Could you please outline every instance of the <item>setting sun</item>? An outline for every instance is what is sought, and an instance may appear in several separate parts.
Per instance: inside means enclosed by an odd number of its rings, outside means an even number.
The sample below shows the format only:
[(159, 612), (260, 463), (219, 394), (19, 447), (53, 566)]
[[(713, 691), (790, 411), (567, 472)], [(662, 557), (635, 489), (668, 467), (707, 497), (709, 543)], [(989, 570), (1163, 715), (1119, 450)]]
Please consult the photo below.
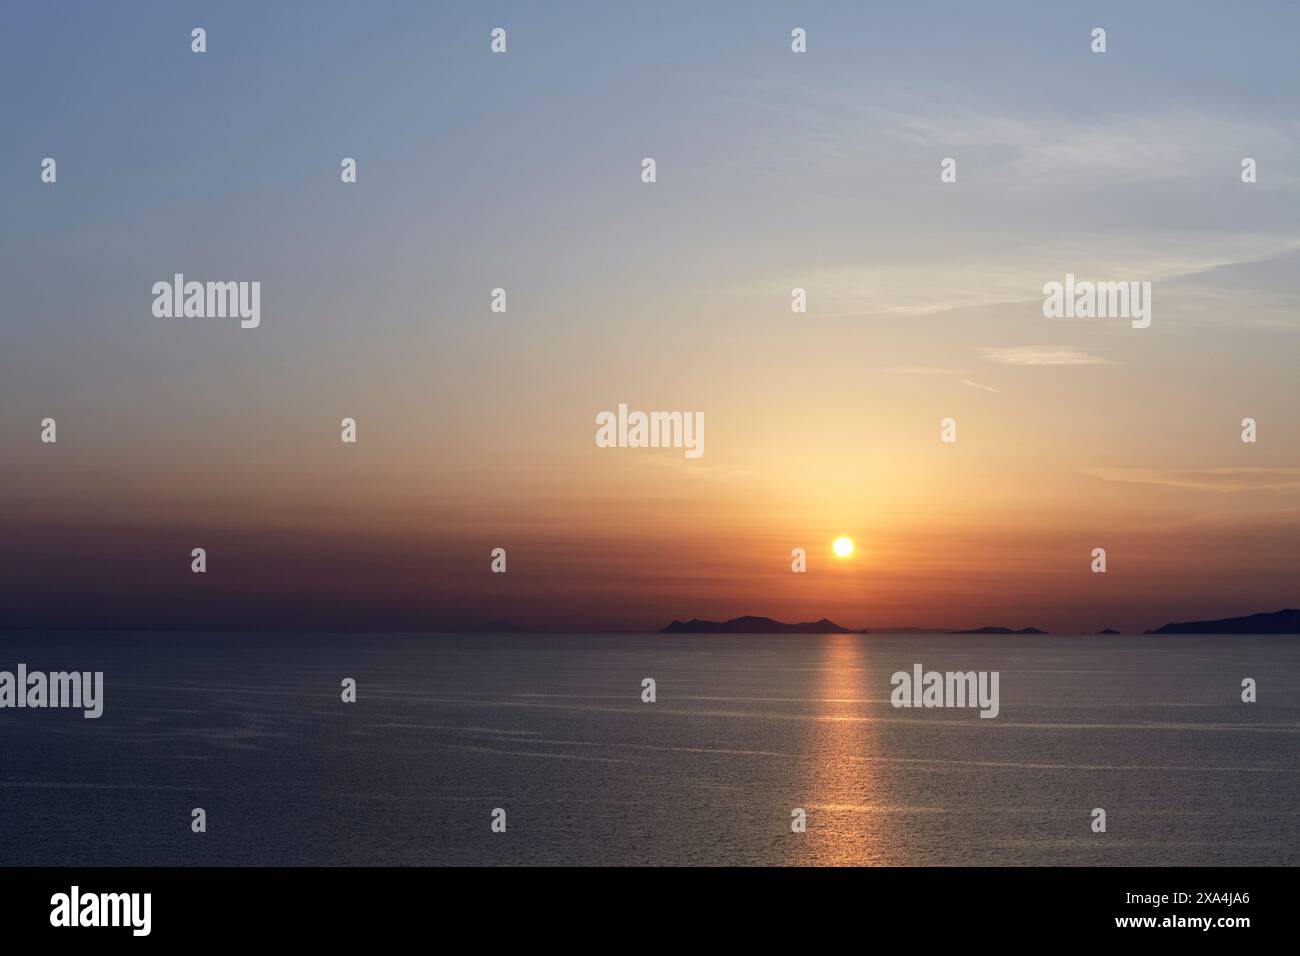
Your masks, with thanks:
[(833, 549), (835, 554), (839, 557), (844, 558), (850, 556), (854, 550), (854, 543), (849, 537), (839, 537), (833, 543)]

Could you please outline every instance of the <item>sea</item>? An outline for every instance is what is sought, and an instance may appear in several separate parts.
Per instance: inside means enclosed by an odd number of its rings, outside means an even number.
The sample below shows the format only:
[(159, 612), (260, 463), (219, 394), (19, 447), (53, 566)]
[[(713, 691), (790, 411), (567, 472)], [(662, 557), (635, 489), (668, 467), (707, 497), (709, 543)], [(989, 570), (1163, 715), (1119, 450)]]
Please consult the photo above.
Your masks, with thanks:
[[(0, 709), (0, 865), (559, 865), (680, 866), (1295, 865), (1300, 855), (1300, 638), (1284, 636), (1013, 636), (893, 634), (739, 635), (45, 633), (0, 631), (0, 671), (103, 671), (103, 716), (92, 720), (75, 709)], [(999, 714), (990, 720), (971, 707), (895, 708), (893, 675), (916, 667), (941, 672), (998, 672)]]

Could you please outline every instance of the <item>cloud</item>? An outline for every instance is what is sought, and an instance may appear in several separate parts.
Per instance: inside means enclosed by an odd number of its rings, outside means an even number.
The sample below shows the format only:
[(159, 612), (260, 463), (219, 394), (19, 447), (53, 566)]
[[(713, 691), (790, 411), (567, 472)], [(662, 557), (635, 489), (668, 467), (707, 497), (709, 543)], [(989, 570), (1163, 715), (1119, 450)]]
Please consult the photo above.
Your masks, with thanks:
[(1126, 469), (1112, 468), (1093, 471), (1092, 476), (1105, 481), (1146, 484), (1222, 492), (1300, 489), (1300, 468), (1246, 468), (1196, 469)]
[[(1248, 143), (1256, 156), (1290, 155), (1300, 141), (1300, 123), (1290, 117), (1252, 117), (1238, 110), (1212, 109), (1203, 104), (1173, 101), (1129, 112), (1100, 111), (1083, 115), (1062, 105), (1028, 110), (1019, 91), (1002, 98), (994, 90), (882, 91), (859, 71), (803, 84), (795, 92), (773, 80), (742, 80), (735, 95), (754, 109), (769, 111), (800, 134), (786, 140), (784, 153), (769, 145), (768, 153), (785, 168), (799, 161), (825, 175), (869, 178), (875, 171), (868, 161), (895, 162), (910, 150), (930, 150), (937, 157), (970, 155), (996, 158), (981, 169), (981, 183), (1003, 189), (1041, 192), (1058, 189), (1061, 182), (1090, 186), (1178, 182), (1218, 182), (1223, 170), (1223, 143)], [(1270, 172), (1272, 187), (1290, 192), (1300, 188), (1300, 176), (1282, 164)], [(1231, 175), (1236, 177), (1238, 158), (1233, 155)]]
[[(952, 249), (936, 238), (934, 246), (944, 258), (943, 269), (936, 269), (934, 259), (900, 250), (881, 251), (874, 262), (830, 263), (744, 286), (739, 291), (786, 297), (795, 286), (815, 291), (818, 316), (836, 319), (922, 318), (965, 309), (1032, 303), (1041, 308), (1044, 282), (1062, 280), (1068, 270), (1085, 279), (1105, 281), (1151, 281), (1161, 297), (1164, 283), (1178, 281), (1186, 287), (1179, 304), (1200, 302), (1216, 282), (1228, 281), (1231, 271), (1272, 262), (1285, 266), (1300, 252), (1300, 237), (1195, 232), (1156, 240), (1080, 233), (1064, 238), (1007, 235), (998, 251)], [(1241, 313), (1259, 308), (1287, 308), (1294, 325), (1294, 293), (1289, 289), (1266, 293), (1237, 279), (1214, 310), (1222, 314), (1226, 305)]]
[(880, 371), (893, 374), (916, 375), (950, 375), (955, 374), (955, 370), (938, 367), (916, 366), (904, 366), (902, 367), (889, 367), (880, 369)]
[(1063, 347), (1042, 346), (988, 347), (979, 349), (980, 355), (988, 361), (1017, 366), (1052, 366), (1109, 364), (1109, 360), (1094, 356), (1082, 351)]
[(883, 367), (879, 371), (892, 374), (931, 376), (936, 376), (954, 379), (961, 384), (974, 388), (994, 393), (1000, 393), (999, 389), (976, 382), (961, 376), (965, 375), (965, 370), (937, 367), (919, 366)]
[[(1021, 90), (882, 92), (865, 75), (851, 71), (789, 90), (775, 79), (744, 80), (736, 96), (749, 108), (770, 113), (790, 134), (753, 143), (754, 163), (774, 189), (790, 189), (791, 173), (819, 217), (820, 242), (775, 289), (808, 288), (822, 317), (841, 319), (921, 318), (957, 310), (1042, 300), (1042, 285), (1069, 272), (1096, 281), (1196, 281), (1197, 290), (1233, 281), (1225, 306), (1207, 310), (1207, 321), (1257, 323), (1264, 308), (1272, 325), (1295, 327), (1293, 286), (1261, 291), (1257, 283), (1239, 281), (1230, 270), (1298, 254), (1300, 233), (1285, 212), (1300, 199), (1300, 172), (1268, 163), (1269, 178), (1250, 188), (1240, 182), (1240, 158), (1248, 152), (1259, 157), (1291, 156), (1300, 150), (1300, 122), (1290, 117), (1260, 117), (1181, 99), (1129, 113), (1080, 112), (1047, 99), (1028, 109)], [(959, 160), (959, 180), (946, 186), (939, 183), (939, 161), (946, 156)], [(886, 226), (870, 236), (859, 235), (863, 215)], [(1268, 189), (1267, 204), (1256, 205), (1256, 191)], [(845, 200), (861, 193), (870, 203)]]

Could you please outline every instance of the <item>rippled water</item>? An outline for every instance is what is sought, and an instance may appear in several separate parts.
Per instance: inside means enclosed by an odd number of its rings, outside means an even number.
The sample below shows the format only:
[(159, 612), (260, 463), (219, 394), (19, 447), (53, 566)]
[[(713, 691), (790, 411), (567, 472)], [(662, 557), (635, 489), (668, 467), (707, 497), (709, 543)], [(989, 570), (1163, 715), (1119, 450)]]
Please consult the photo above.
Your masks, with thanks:
[[(587, 635), (51, 635), (0, 633), (0, 669), (104, 670), (105, 714), (98, 722), (69, 711), (0, 710), (0, 864), (1063, 864), (1280, 864), (1300, 862), (1300, 639), (1287, 637), (1122, 637)], [(919, 662), (928, 670), (999, 670), (1000, 716), (981, 720), (975, 710), (891, 708), (890, 674)], [(208, 833), (190, 832), (192, 807), (207, 809)], [(1258, 703), (1240, 702), (1243, 677), (1258, 681)], [(358, 702), (340, 702), (342, 678), (357, 679)], [(807, 833), (790, 833), (791, 810), (807, 810)], [(506, 809), (507, 833), (490, 832), (491, 812)], [(657, 702), (640, 701), (644, 677), (657, 681)], [(1095, 807), (1107, 811), (1107, 833), (1090, 831)]]

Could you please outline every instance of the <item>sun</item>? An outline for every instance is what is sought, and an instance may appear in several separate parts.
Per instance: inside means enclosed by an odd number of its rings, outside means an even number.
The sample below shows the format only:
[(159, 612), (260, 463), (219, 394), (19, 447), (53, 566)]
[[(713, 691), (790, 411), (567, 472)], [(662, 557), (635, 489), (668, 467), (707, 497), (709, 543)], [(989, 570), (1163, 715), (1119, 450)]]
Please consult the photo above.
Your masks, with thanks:
[(848, 558), (854, 551), (854, 543), (849, 537), (839, 537), (834, 541), (832, 546), (835, 554), (841, 558)]

